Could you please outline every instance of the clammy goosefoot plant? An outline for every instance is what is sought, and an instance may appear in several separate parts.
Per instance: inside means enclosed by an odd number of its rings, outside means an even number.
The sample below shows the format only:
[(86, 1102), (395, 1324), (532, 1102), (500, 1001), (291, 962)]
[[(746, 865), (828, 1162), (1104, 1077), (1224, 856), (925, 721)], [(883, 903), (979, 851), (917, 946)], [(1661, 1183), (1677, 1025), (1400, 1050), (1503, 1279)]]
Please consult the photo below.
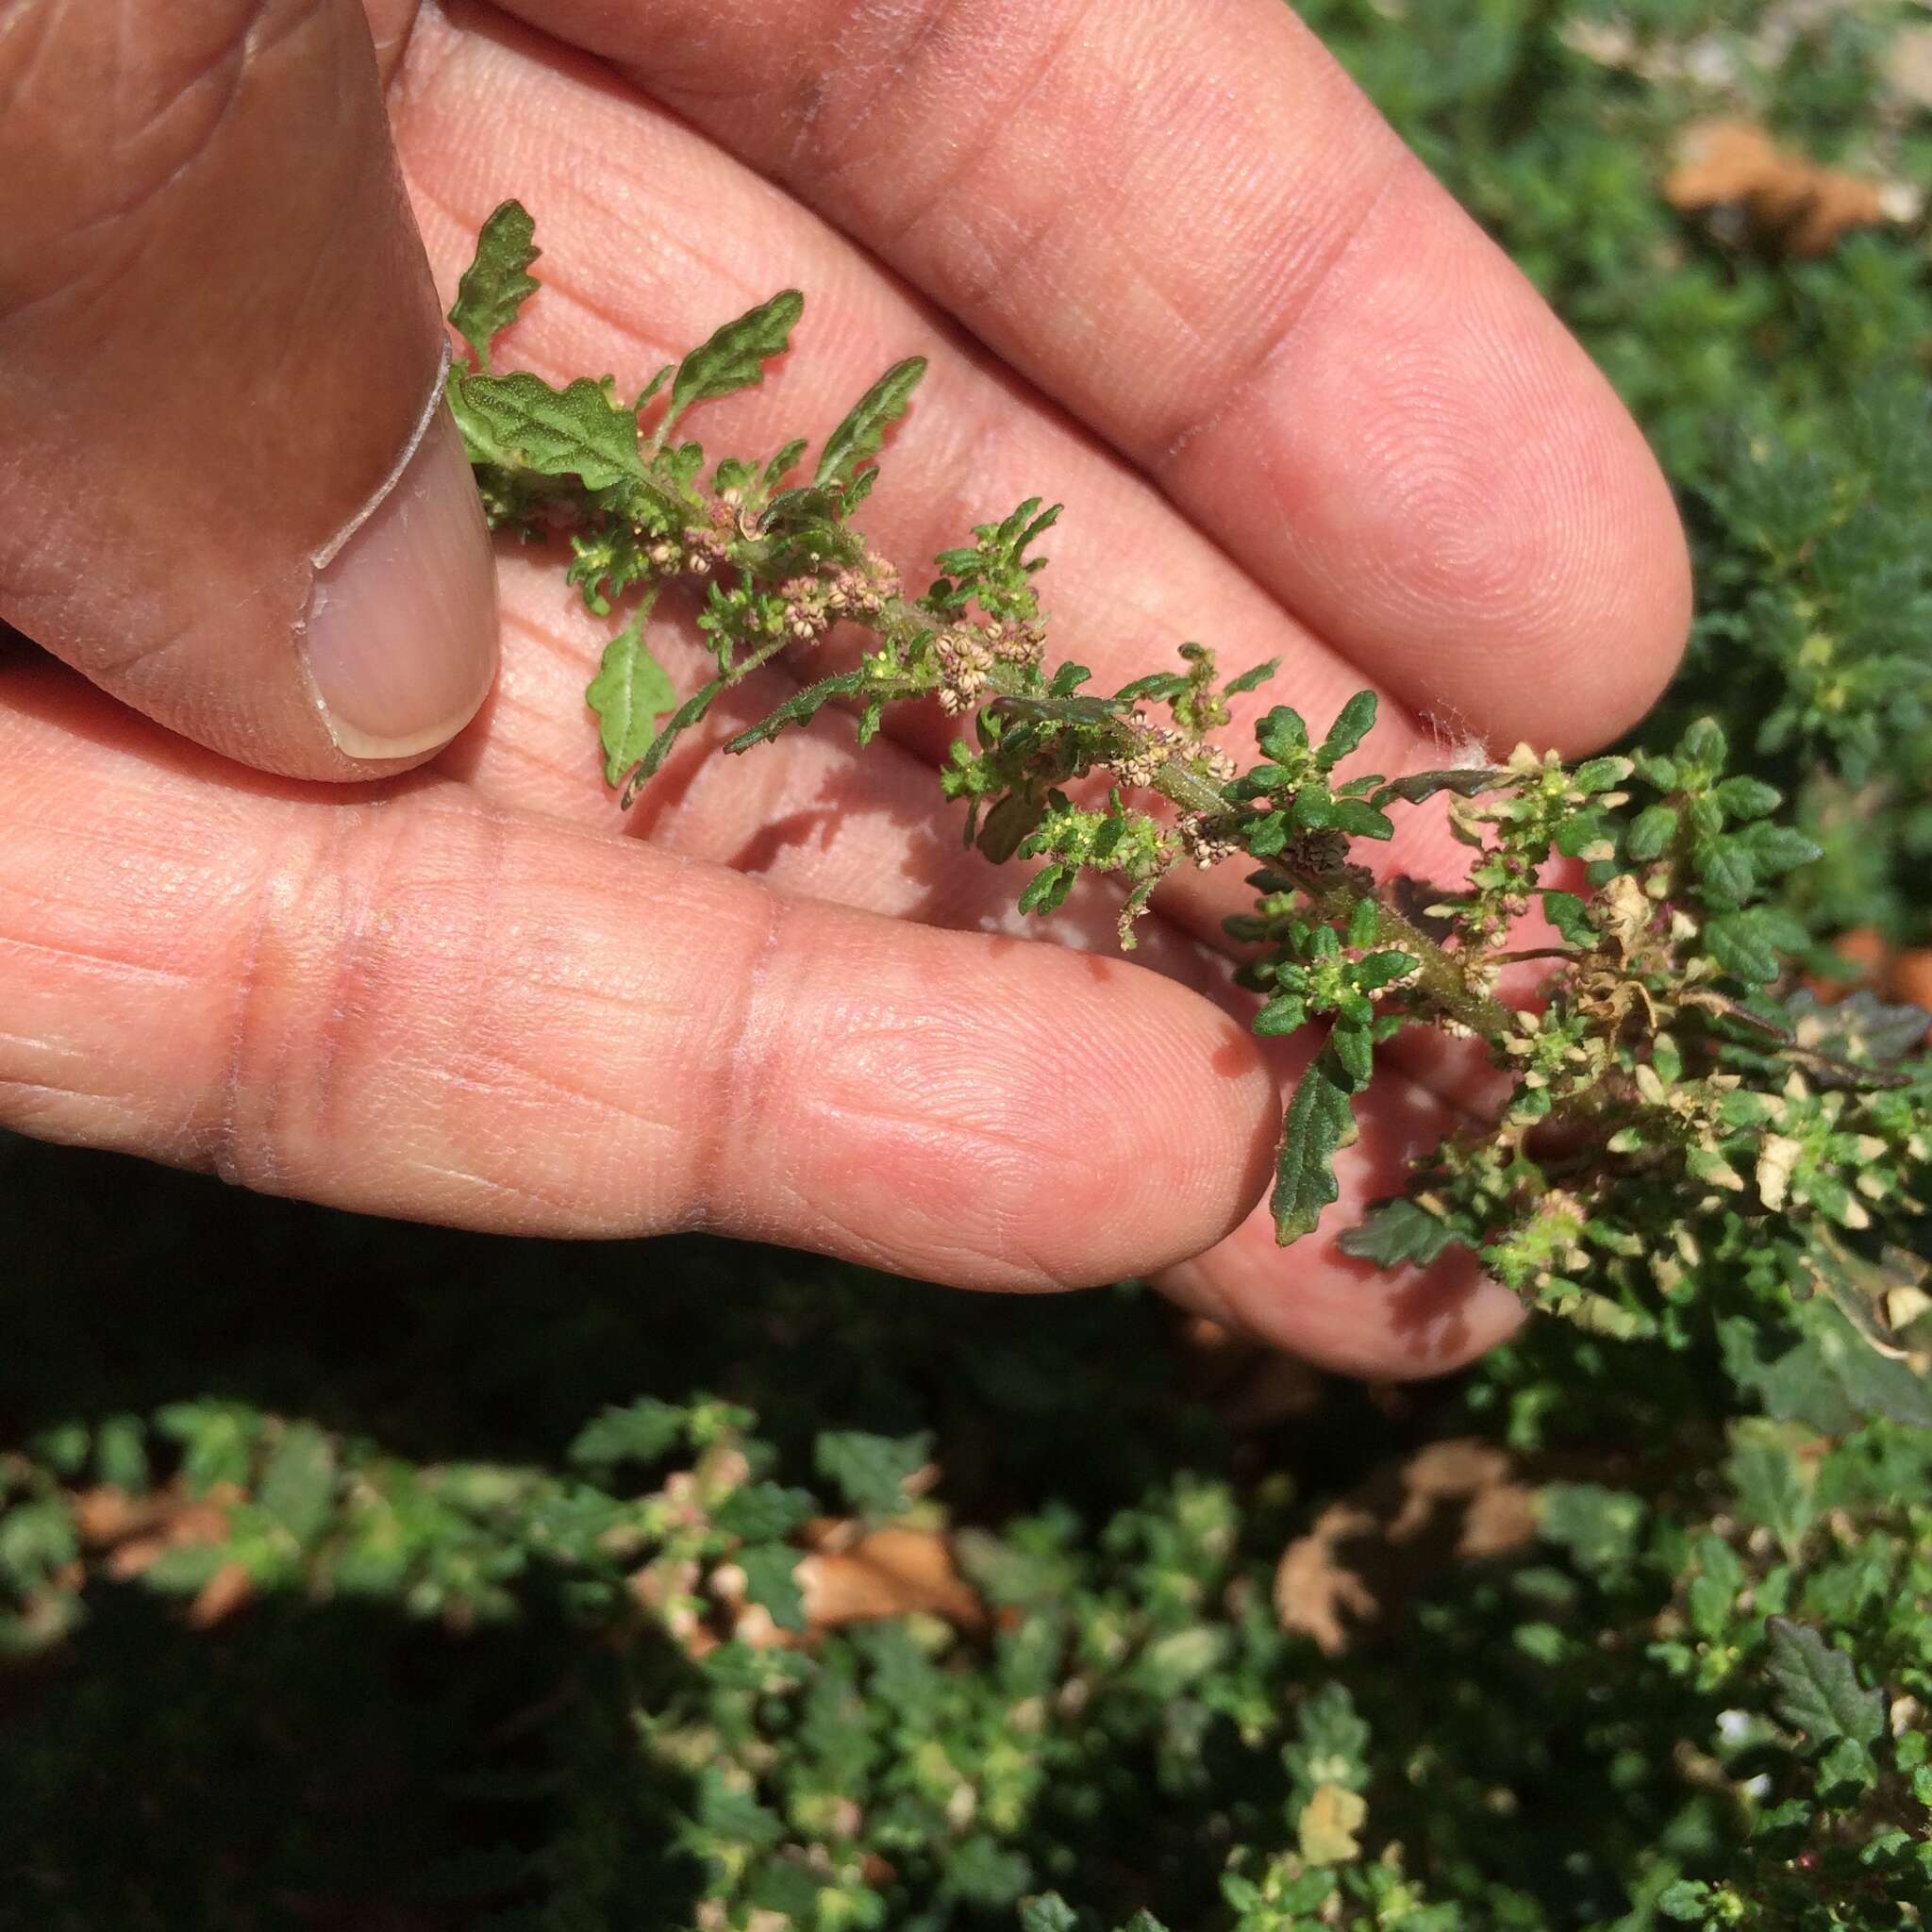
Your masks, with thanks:
[[(1832, 1008), (1793, 988), (1788, 960), (1808, 935), (1767, 892), (1819, 847), (1774, 819), (1780, 794), (1754, 776), (1727, 774), (1724, 733), (1696, 721), (1673, 752), (1564, 762), (1521, 746), (1504, 762), (1394, 775), (1340, 771), (1372, 734), (1377, 701), (1358, 692), (1320, 737), (1286, 704), (1259, 719), (1253, 763), (1213, 741), (1234, 697), (1273, 678), (1277, 661), (1222, 679), (1211, 649), (1184, 642), (1177, 666), (1096, 696), (1085, 666), (1050, 662), (1034, 547), (1058, 513), (1033, 498), (937, 558), (937, 577), (916, 595), (855, 526), (889, 426), (903, 414), (926, 365), (915, 357), (888, 369), (828, 436), (806, 477), (803, 438), (760, 460), (708, 458), (681, 429), (691, 408), (758, 383), (802, 314), (803, 296), (786, 291), (722, 328), (625, 402), (608, 377), (554, 388), (531, 374), (492, 369), (493, 344), (536, 288), (532, 219), (511, 201), (488, 221), (450, 316), (472, 357), (451, 373), (450, 396), (491, 524), (537, 541), (568, 532), (571, 579), (595, 614), (629, 608), (589, 689), (609, 782), (628, 804), (725, 690), (842, 625), (866, 636), (859, 660), (807, 685), (724, 748), (740, 756), (831, 708), (870, 742), (890, 708), (931, 701), (962, 725), (938, 786), (963, 808), (965, 839), (991, 860), (1040, 860), (1018, 896), (1023, 911), (1053, 912), (1084, 871), (1117, 876), (1124, 947), (1160, 882), (1177, 867), (1247, 863), (1255, 908), (1226, 922), (1262, 1035), (1327, 1030), (1287, 1106), (1271, 1205), (1283, 1244), (1308, 1234), (1338, 1192), (1333, 1170), (1384, 1044), (1411, 1027), (1480, 1041), (1511, 1084), (1491, 1122), (1452, 1132), (1340, 1243), (1381, 1266), (1428, 1262), (1457, 1242), (1529, 1303), (1613, 1337), (1654, 1333), (1716, 1265), (1755, 1288), (1822, 1289), (1880, 1350), (1926, 1309), (1924, 1224), (1932, 1156), (1932, 1066), (1919, 1052), (1928, 1016), (1862, 995)], [(1358, 853), (1393, 833), (1391, 813), (1444, 795), (1470, 863), (1460, 884), (1377, 880)], [(654, 601), (678, 579), (705, 586), (700, 624), (717, 673), (682, 700), (645, 641)], [(1499, 996), (1504, 969), (1530, 958), (1548, 972), (1526, 1005)], [(1511, 930), (1539, 906), (1555, 940), (1514, 952)], [(1577, 891), (1542, 883), (1556, 862)]]

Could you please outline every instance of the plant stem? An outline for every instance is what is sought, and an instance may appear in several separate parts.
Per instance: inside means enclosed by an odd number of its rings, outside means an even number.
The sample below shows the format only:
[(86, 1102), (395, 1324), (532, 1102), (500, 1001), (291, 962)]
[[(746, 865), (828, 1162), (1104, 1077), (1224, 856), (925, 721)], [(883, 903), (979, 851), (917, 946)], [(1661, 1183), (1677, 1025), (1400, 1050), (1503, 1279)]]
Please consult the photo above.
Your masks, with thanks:
[[(1413, 987), (1446, 1019), (1494, 1044), (1514, 1029), (1513, 1010), (1472, 980), (1464, 961), (1436, 942), (1385, 901), (1356, 866), (1318, 868), (1278, 854), (1264, 862), (1293, 879), (1328, 922), (1344, 926), (1364, 899), (1374, 907), (1377, 947), (1403, 950), (1420, 962)], [(1219, 785), (1179, 757), (1164, 764), (1153, 778), (1154, 789), (1184, 811), (1227, 822), (1238, 832), (1242, 814)], [(942, 626), (944, 621), (901, 595), (888, 600), (868, 626), (904, 648)], [(988, 691), (994, 696), (1033, 697), (1026, 673), (1018, 666), (999, 664), (989, 675)], [(740, 566), (758, 575), (755, 560), (740, 555)], [(759, 662), (774, 653), (770, 646), (756, 655)], [(1122, 749), (1132, 749), (1122, 726)]]

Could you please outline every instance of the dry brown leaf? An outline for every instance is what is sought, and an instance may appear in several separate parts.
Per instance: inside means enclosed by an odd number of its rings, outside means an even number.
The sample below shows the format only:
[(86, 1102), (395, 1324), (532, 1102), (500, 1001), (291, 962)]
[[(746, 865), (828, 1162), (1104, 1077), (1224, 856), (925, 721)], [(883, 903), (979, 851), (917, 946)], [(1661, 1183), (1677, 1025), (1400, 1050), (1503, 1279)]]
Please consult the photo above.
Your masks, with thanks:
[(1330, 1657), (1346, 1651), (1356, 1627), (1385, 1615), (1401, 1594), (1447, 1564), (1509, 1553), (1527, 1544), (1535, 1530), (1534, 1489), (1517, 1480), (1509, 1457), (1492, 1444), (1471, 1439), (1453, 1439), (1427, 1445), (1406, 1462), (1384, 1469), (1322, 1512), (1310, 1532), (1289, 1545), (1276, 1571), (1273, 1600), (1282, 1628), (1308, 1635)]
[(108, 1551), (105, 1568), (109, 1576), (122, 1582), (141, 1575), (170, 1547), (220, 1544), (227, 1536), (229, 1507), (242, 1496), (240, 1489), (224, 1483), (194, 1498), (173, 1485), (145, 1497), (130, 1498), (119, 1490), (104, 1486), (76, 1493), (71, 1502), (81, 1541), (90, 1547)]
[(1782, 146), (1762, 127), (1749, 121), (1724, 119), (1697, 123), (1684, 132), (1674, 164), (1662, 182), (1665, 197), (1682, 212), (1732, 207), (1741, 209), (1758, 234), (1796, 257), (1825, 254), (1848, 230), (1879, 224), (1889, 216), (1885, 185), (1848, 172), (1821, 165), (1798, 151)]
[(985, 1622), (985, 1608), (978, 1595), (959, 1574), (946, 1539), (934, 1530), (885, 1526), (852, 1540), (837, 1534), (823, 1538), (821, 1546), (801, 1557), (795, 1573), (808, 1626), (816, 1630), (927, 1611), (970, 1630)]
[(223, 1564), (200, 1590), (187, 1611), (187, 1622), (197, 1630), (208, 1629), (223, 1621), (247, 1601), (253, 1591), (252, 1576), (244, 1564), (231, 1560)]
[(74, 1523), (82, 1542), (92, 1548), (111, 1545), (134, 1535), (154, 1532), (176, 1507), (175, 1500), (164, 1494), (132, 1498), (117, 1488), (103, 1486), (77, 1492), (73, 1496), (71, 1505)]

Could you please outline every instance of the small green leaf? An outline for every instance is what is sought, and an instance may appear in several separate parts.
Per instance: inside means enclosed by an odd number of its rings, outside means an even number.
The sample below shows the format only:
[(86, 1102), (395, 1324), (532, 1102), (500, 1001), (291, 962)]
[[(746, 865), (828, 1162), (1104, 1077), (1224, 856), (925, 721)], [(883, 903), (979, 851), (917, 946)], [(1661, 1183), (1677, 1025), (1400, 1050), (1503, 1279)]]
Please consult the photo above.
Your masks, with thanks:
[(994, 700), (992, 708), (1005, 717), (1046, 724), (1093, 725), (1108, 723), (1116, 715), (1117, 700), (1050, 694), (1046, 697), (1003, 696)]
[[(1369, 953), (1351, 971), (1351, 982), (1358, 991), (1372, 992), (1407, 977), (1418, 970), (1419, 960), (1414, 954), (1399, 948), (1391, 948)], [(1364, 900), (1361, 904), (1367, 907), (1371, 902)]]
[(1568, 943), (1588, 950), (1596, 944), (1597, 933), (1590, 919), (1585, 902), (1574, 894), (1557, 891), (1546, 891), (1541, 895), (1544, 913), (1550, 924)]
[(1252, 1023), (1254, 1031), (1264, 1038), (1290, 1034), (1299, 1029), (1307, 1021), (1307, 1005), (1304, 998), (1296, 994), (1281, 993), (1268, 1001), (1256, 1014)]
[(1592, 1483), (1554, 1483), (1541, 1488), (1537, 1499), (1538, 1529), (1542, 1538), (1566, 1549), (1581, 1569), (1601, 1575), (1624, 1570), (1634, 1554), (1646, 1519), (1647, 1506), (1640, 1495)]
[(582, 376), (559, 391), (526, 371), (501, 376), (452, 374), (449, 395), (472, 461), (546, 475), (576, 475), (589, 489), (604, 489), (622, 482), (652, 489), (639, 452), (636, 417), (630, 409), (614, 402), (603, 385)]
[(1701, 1880), (1677, 1880), (1667, 1887), (1657, 1897), (1656, 1907), (1667, 1917), (1681, 1922), (1707, 1922), (1711, 1911), (1718, 1907), (1718, 1897), (1711, 1886)]
[(1356, 1131), (1349, 1099), (1355, 1085), (1331, 1050), (1325, 1047), (1305, 1072), (1287, 1108), (1271, 1204), (1279, 1243), (1287, 1246), (1315, 1228), (1324, 1208), (1339, 1197), (1333, 1164), (1336, 1153), (1353, 1141)]
[(267, 1463), (258, 1492), (259, 1503), (299, 1542), (308, 1542), (326, 1524), (337, 1483), (334, 1447), (326, 1434), (312, 1423), (299, 1422), (287, 1424)]
[(801, 1632), (806, 1626), (803, 1597), (794, 1574), (802, 1553), (781, 1541), (753, 1545), (741, 1551), (734, 1559), (746, 1574), (746, 1598), (766, 1609), (778, 1628)]
[(1740, 839), (1724, 838), (1712, 842), (1697, 854), (1695, 868), (1704, 895), (1710, 904), (1732, 911), (1746, 903), (1756, 891), (1757, 878), (1750, 856)]
[(1780, 1354), (1767, 1356), (1765, 1332), (1756, 1322), (1735, 1317), (1720, 1325), (1725, 1364), (1735, 1382), (1757, 1394), (1768, 1415), (1778, 1421), (1797, 1421), (1830, 1435), (1845, 1435), (1877, 1415), (1912, 1428), (1932, 1428), (1932, 1387), (1905, 1361), (1878, 1352), (1827, 1295), (1814, 1295), (1792, 1308), (1799, 1338)]
[(587, 689), (586, 701), (599, 718), (599, 736), (604, 754), (606, 783), (614, 789), (644, 757), (657, 734), (658, 720), (676, 706), (676, 693), (671, 679), (645, 644), (642, 628), (651, 605), (648, 597), (623, 630), (605, 647), (598, 673)]
[(1329, 822), (1335, 828), (1350, 835), (1379, 841), (1388, 841), (1393, 837), (1393, 824), (1387, 816), (1369, 803), (1359, 798), (1339, 797), (1333, 800)]
[(644, 785), (660, 769), (682, 734), (702, 720), (710, 706), (727, 686), (728, 679), (721, 675), (709, 681), (682, 704), (660, 727), (627, 783), (620, 800), (621, 808), (627, 810)]
[(814, 474), (817, 486), (841, 489), (854, 481), (860, 466), (879, 453), (886, 428), (902, 416), (927, 366), (924, 357), (912, 357), (893, 365), (869, 389), (827, 440)]
[(1311, 831), (1324, 829), (1334, 823), (1337, 802), (1318, 781), (1303, 785), (1296, 792), (1290, 812), (1291, 821), (1297, 830)]
[(1631, 775), (1633, 766), (1629, 759), (1615, 755), (1589, 759), (1575, 766), (1571, 774), (1571, 784), (1587, 795), (1594, 795), (1610, 791)]
[(1924, 1042), (1932, 1019), (1922, 1008), (1907, 1004), (1887, 1004), (1863, 988), (1830, 1006), (1823, 1006), (1811, 991), (1800, 989), (1786, 1004), (1794, 1033), (1804, 1047), (1883, 1069), (1902, 1059)]
[(1819, 859), (1824, 849), (1813, 840), (1795, 828), (1760, 820), (1731, 836), (1748, 855), (1755, 870), (1760, 877), (1774, 878)]
[(1282, 659), (1277, 658), (1257, 665), (1227, 682), (1224, 689), (1224, 695), (1229, 696), (1242, 694), (1255, 690), (1274, 677), (1279, 670)]
[(855, 1509), (865, 1515), (885, 1516), (900, 1514), (908, 1505), (906, 1484), (930, 1461), (933, 1436), (926, 1431), (897, 1439), (858, 1431), (829, 1431), (819, 1435), (814, 1454), (818, 1474), (836, 1485)]
[(1018, 899), (1018, 909), (1023, 913), (1050, 913), (1058, 908), (1069, 895), (1076, 874), (1076, 868), (1057, 862), (1044, 867), (1028, 881)]
[(991, 809), (974, 841), (980, 852), (992, 862), (1001, 863), (1013, 857), (1021, 845), (1039, 824), (1044, 812), (1046, 801), (1035, 794), (1016, 791), (1001, 798)]
[(648, 1464), (662, 1458), (682, 1438), (688, 1418), (688, 1410), (650, 1398), (641, 1398), (625, 1407), (608, 1407), (581, 1430), (566, 1451), (570, 1460), (581, 1466), (608, 1467), (625, 1460)]
[(1019, 1908), (1020, 1932), (1078, 1932), (1079, 1922), (1076, 1914), (1058, 1893), (1050, 1893), (1023, 1901)]
[(841, 520), (849, 520), (854, 510), (869, 497), (877, 480), (878, 472), (876, 464), (860, 470), (853, 480), (838, 495)]
[(1802, 1465), (1790, 1443), (1775, 1432), (1744, 1436), (1726, 1461), (1726, 1472), (1734, 1491), (1738, 1516), (1770, 1529), (1793, 1559), (1817, 1514), (1812, 1473)]
[(1705, 948), (1723, 970), (1739, 979), (1754, 984), (1766, 984), (1777, 978), (1780, 969), (1779, 954), (1767, 934), (1764, 922), (1756, 910), (1725, 913), (1707, 922), (1702, 936)]
[(754, 1790), (727, 1782), (722, 1771), (709, 1765), (697, 1775), (696, 1818), (703, 1830), (716, 1838), (756, 1851), (767, 1851), (780, 1843), (787, 1835), (787, 1824), (777, 1814), (758, 1803)]
[(1714, 788), (1712, 795), (1726, 816), (1735, 821), (1760, 819), (1776, 809), (1783, 797), (1776, 788), (1753, 777), (1740, 775), (1724, 780)]
[(804, 299), (799, 291), (787, 290), (718, 329), (708, 341), (682, 358), (673, 382), (671, 406), (658, 432), (661, 440), (676, 418), (692, 404), (723, 397), (762, 382), (765, 362), (787, 350), (791, 331), (803, 312)]
[(1211, 1624), (1194, 1624), (1174, 1631), (1149, 1644), (1140, 1657), (1135, 1674), (1138, 1685), (1162, 1700), (1174, 1697), (1224, 1664), (1230, 1646), (1229, 1632)]
[(1573, 812), (1557, 826), (1554, 841), (1557, 850), (1566, 857), (1580, 858), (1594, 846), (1609, 847), (1609, 826), (1602, 811), (1592, 807)]
[(144, 1430), (140, 1418), (125, 1414), (107, 1417), (95, 1431), (93, 1447), (94, 1472), (101, 1483), (131, 1492), (146, 1489), (151, 1474), (144, 1441)]
[(1265, 858), (1279, 853), (1289, 841), (1290, 830), (1287, 812), (1276, 810), (1244, 822), (1241, 826), (1242, 841), (1250, 854), (1256, 857)]
[(739, 1488), (719, 1507), (712, 1519), (714, 1526), (724, 1533), (740, 1537), (750, 1542), (769, 1542), (783, 1539), (811, 1517), (816, 1507), (809, 1491), (770, 1482), (754, 1482)]
[(1123, 708), (1145, 701), (1164, 701), (1184, 694), (1189, 690), (1189, 681), (1185, 674), (1167, 672), (1150, 674), (1130, 682), (1114, 693), (1112, 702)]
[(458, 297), (447, 317), (472, 351), (478, 373), (488, 374), (494, 339), (515, 320), (524, 301), (539, 287), (527, 271), (540, 253), (533, 244), (534, 221), (519, 202), (508, 199), (491, 213), (479, 232), (475, 257), (459, 280)]
[(1687, 765), (1702, 767), (1706, 774), (1713, 774), (1722, 770), (1728, 758), (1728, 745), (1725, 733), (1713, 718), (1706, 717), (1694, 721), (1685, 731), (1676, 755), (1680, 767)]
[(1779, 1719), (1792, 1728), (1804, 1732), (1812, 1745), (1823, 1746), (1846, 1737), (1869, 1745), (1881, 1735), (1886, 1718), (1883, 1695), (1861, 1688), (1851, 1657), (1827, 1644), (1816, 1630), (1782, 1617), (1772, 1617), (1766, 1625), (1770, 1644), (1765, 1670), (1778, 1692), (1774, 1707)]
[(1307, 725), (1298, 712), (1287, 706), (1274, 707), (1257, 723), (1256, 728), (1257, 741), (1263, 754), (1274, 762), (1287, 766), (1292, 766), (1308, 748)]
[(1639, 814), (1632, 823), (1626, 837), (1626, 851), (1633, 860), (1647, 863), (1660, 858), (1676, 835), (1679, 824), (1678, 812), (1666, 805), (1654, 805)]
[(1372, 691), (1361, 691), (1350, 698), (1331, 727), (1320, 751), (1319, 758), (1324, 770), (1327, 770), (1355, 750), (1374, 726), (1377, 712), (1377, 698)]
[(1374, 1073), (1374, 1036), (1371, 1024), (1338, 1017), (1331, 1031), (1330, 1046), (1357, 1091), (1368, 1084)]
[(1457, 1237), (1446, 1223), (1407, 1198), (1397, 1197), (1372, 1205), (1358, 1225), (1343, 1232), (1337, 1241), (1341, 1251), (1354, 1257), (1369, 1260), (1387, 1270), (1407, 1263), (1428, 1265)]

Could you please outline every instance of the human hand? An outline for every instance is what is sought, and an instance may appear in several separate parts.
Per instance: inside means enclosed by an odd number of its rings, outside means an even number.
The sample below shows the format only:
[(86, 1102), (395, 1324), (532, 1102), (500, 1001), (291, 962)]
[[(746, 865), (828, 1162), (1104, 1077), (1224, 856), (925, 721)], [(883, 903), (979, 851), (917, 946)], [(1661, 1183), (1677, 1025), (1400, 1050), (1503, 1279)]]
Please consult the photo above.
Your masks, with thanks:
[[(977, 1286), (1044, 1287), (1155, 1269), (1178, 1298), (1325, 1361), (1379, 1374), (1449, 1366), (1504, 1332), (1516, 1305), (1457, 1258), (1388, 1277), (1337, 1254), (1331, 1237), (1478, 1092), (1467, 1067), (1417, 1062), (1412, 1087), (1378, 1080), (1324, 1229), (1283, 1259), (1257, 1200), (1300, 1043), (1271, 1057), (1227, 1011), (1216, 940), (1233, 882), (1178, 881), (1137, 965), (1003, 936), (1005, 884), (928, 821), (946, 721), (867, 755), (804, 734), (723, 771), (704, 749), (770, 709), (785, 680), (748, 681), (620, 824), (601, 786), (580, 694), (600, 641), (544, 558), (499, 555), (505, 671), (473, 724), (494, 658), (484, 541), (441, 419), (325, 587), (347, 625), (302, 622), (311, 559), (375, 492), (422, 424), (441, 343), (381, 135), (375, 78), (353, 0), (134, 11), (114, 46), (49, 0), (0, 8), (0, 612), (189, 745), (23, 645), (0, 660), (0, 1121), (365, 1209), (508, 1229), (603, 1235), (706, 1224)], [(1383, 691), (1388, 768), (1438, 760), (1439, 731), (1583, 749), (1628, 724), (1668, 675), (1686, 624), (1686, 561), (1668, 495), (1633, 426), (1551, 315), (1274, 0), (1006, 6), (527, 2), (553, 42), (492, 10), (372, 7), (407, 189), (446, 301), (480, 218), (511, 192), (539, 214), (547, 293), (517, 329), (517, 359), (554, 377), (609, 368), (624, 390), (781, 283), (808, 291), (799, 345), (765, 387), (707, 411), (707, 442), (749, 449), (831, 421), (880, 365), (919, 350), (934, 363), (864, 523), (908, 571), (971, 524), (1041, 491), (1067, 501), (1049, 583), (1057, 648), (1120, 683), (1199, 635), (1235, 665), (1287, 653), (1278, 690), (1320, 726), (1364, 680)], [(1389, 849), (1391, 869), (1441, 875), (1451, 848), (1424, 830)], [(1060, 935), (1079, 946), (1112, 928), (1074, 904)]]

